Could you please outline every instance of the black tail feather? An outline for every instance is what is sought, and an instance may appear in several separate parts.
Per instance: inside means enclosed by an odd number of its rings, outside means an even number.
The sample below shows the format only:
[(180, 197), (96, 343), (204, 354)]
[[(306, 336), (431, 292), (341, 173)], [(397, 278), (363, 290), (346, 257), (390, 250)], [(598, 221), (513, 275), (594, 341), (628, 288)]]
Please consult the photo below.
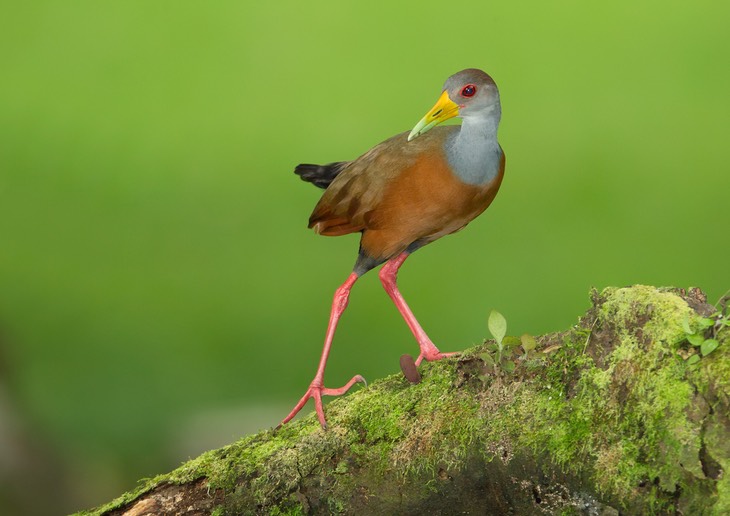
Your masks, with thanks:
[(322, 189), (326, 189), (340, 172), (350, 163), (348, 162), (335, 162), (324, 165), (306, 164), (300, 164), (295, 168), (294, 173), (300, 176), (302, 180), (309, 182)]

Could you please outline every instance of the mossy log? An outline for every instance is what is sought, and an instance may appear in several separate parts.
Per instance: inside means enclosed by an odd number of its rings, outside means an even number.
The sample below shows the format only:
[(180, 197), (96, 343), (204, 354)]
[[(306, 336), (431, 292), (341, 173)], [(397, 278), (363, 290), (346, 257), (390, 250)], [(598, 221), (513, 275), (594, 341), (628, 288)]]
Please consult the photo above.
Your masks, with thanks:
[(700, 291), (636, 286), (592, 292), (593, 305), (572, 329), (537, 337), (537, 355), (518, 362), (512, 373), (485, 364), (491, 340), (454, 358), (422, 366), (422, 382), (413, 385), (399, 374), (331, 402), (326, 408), (330, 428), (322, 430), (313, 414), (276, 430), (267, 430), (201, 456), (164, 475), (151, 479), (106, 505), (82, 514), (411, 514), (730, 514), (730, 330), (718, 332), (719, 348), (698, 361), (686, 359), (699, 351), (687, 341), (687, 326), (693, 331), (714, 311)]

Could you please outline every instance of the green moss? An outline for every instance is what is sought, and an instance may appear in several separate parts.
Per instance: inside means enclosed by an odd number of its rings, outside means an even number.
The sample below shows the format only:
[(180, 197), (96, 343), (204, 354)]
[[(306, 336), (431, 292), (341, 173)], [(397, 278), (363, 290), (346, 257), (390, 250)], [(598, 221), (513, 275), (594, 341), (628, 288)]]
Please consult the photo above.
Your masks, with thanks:
[(720, 397), (726, 404), (730, 404), (730, 328), (725, 328), (718, 336), (719, 345), (716, 351), (701, 360), (699, 364), (700, 366), (696, 371), (699, 377), (697, 383), (698, 387), (704, 394), (709, 396), (714, 394)]
[(649, 286), (636, 285), (628, 288), (607, 288), (601, 294), (606, 301), (602, 304), (601, 315), (604, 320), (609, 320), (620, 328), (624, 335), (632, 332), (631, 328), (635, 328), (637, 317), (645, 316), (650, 318), (643, 327), (643, 332), (647, 334), (653, 343), (663, 347), (674, 345), (684, 340), (684, 332), (682, 328), (682, 322), (686, 317), (693, 321), (697, 316), (684, 300), (675, 293), (668, 289), (659, 289)]
[(466, 454), (470, 441), (473, 437), (473, 427), (479, 407), (475, 399), (452, 387), (455, 377), (453, 363), (442, 362), (426, 365), (423, 369), (423, 382), (413, 386), (400, 376), (380, 382), (350, 398), (347, 403), (332, 403), (329, 407), (328, 417), (334, 426), (348, 428), (347, 437), (349, 449), (353, 451), (359, 464), (372, 468), (381, 473), (395, 469), (402, 475), (434, 469), (438, 463), (455, 464)]
[(269, 516), (302, 516), (306, 513), (301, 506), (297, 506), (283, 510), (278, 507), (274, 507), (268, 512)]

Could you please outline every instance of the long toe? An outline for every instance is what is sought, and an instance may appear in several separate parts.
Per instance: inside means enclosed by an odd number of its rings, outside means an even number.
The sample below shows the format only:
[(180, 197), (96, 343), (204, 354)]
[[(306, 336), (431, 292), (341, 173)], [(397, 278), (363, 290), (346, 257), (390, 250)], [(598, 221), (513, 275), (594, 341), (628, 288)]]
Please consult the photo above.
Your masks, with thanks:
[(461, 354), (460, 352), (450, 352), (442, 353), (444, 352), (428, 353), (424, 353), (422, 352), (419, 356), (415, 362), (416, 366), (420, 365), (420, 364), (424, 359), (429, 362), (434, 361), (440, 360), (445, 358), (457, 356)]
[(312, 396), (312, 388), (310, 387), (304, 395), (295, 406), (292, 410), (281, 422), (277, 427), (277, 429), (293, 419), (299, 411), (303, 408), (306, 403)]
[(344, 394), (357, 383), (361, 383), (367, 386), (366, 380), (360, 375), (355, 375), (352, 379), (343, 386), (337, 389), (323, 388), (322, 393), (323, 395), (334, 396), (338, 396)]

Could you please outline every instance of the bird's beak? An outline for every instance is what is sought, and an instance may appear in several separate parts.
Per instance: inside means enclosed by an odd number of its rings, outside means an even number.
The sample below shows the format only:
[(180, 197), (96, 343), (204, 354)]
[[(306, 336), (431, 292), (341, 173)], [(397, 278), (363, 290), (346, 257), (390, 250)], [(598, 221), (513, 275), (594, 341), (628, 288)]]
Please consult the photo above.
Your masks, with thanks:
[(444, 90), (434, 107), (419, 121), (409, 134), (408, 141), (412, 140), (444, 121), (457, 115), (459, 106), (450, 99), (446, 90)]

